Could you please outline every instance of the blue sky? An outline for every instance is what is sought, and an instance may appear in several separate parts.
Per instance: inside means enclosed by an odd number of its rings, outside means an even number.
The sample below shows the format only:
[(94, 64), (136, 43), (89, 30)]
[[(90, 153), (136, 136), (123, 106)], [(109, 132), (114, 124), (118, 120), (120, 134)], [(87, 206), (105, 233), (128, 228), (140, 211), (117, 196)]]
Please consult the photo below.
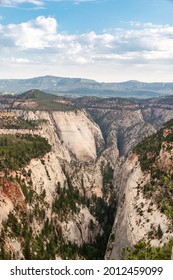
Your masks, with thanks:
[(98, 81), (105, 81), (114, 82), (129, 80), (138, 80), (150, 82), (155, 81), (173, 81), (172, 75), (173, 69), (173, 1), (169, 0), (51, 0), (0, 0), (0, 78), (27, 78), (36, 76), (51, 75), (71, 77), (80, 77), (94, 79)]

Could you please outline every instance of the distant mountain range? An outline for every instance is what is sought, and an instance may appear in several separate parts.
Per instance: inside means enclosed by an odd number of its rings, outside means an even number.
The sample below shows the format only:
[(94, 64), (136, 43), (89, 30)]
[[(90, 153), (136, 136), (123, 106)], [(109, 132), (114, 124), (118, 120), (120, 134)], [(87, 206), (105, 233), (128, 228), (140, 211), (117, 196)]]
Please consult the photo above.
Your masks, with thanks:
[(58, 95), (82, 96), (89, 95), (103, 97), (131, 97), (144, 98), (155, 97), (173, 94), (173, 83), (163, 83), (159, 82), (151, 83), (146, 83), (133, 80), (124, 82), (116, 83), (100, 83), (93, 80), (78, 78), (68, 78), (52, 76), (44, 76), (42, 77), (38, 77), (27, 79), (0, 79), (0, 90), (1, 94), (8, 93), (20, 94), (31, 89), (37, 89)]

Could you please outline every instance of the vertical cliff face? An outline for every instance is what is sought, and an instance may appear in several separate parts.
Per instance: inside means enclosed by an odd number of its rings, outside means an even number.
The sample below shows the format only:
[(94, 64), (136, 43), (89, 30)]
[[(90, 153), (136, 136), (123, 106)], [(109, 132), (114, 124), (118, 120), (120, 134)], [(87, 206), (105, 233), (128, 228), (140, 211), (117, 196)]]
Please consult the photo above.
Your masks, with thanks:
[(157, 133), (145, 139), (140, 143), (137, 146), (134, 151), (123, 164), (116, 175), (115, 182), (115, 186), (117, 190), (117, 202), (118, 206), (115, 220), (111, 236), (108, 244), (106, 258), (111, 258), (120, 259), (124, 257), (123, 252), (128, 246), (131, 250), (140, 240), (155, 247), (163, 247), (173, 237), (172, 218), (172, 194), (173, 190), (172, 171), (172, 144), (173, 136), (172, 121), (170, 121)]
[[(18, 110), (15, 117), (38, 124), (31, 129), (19, 128), (21, 129), (3, 128), (0, 132), (3, 135), (38, 135), (48, 140), (52, 150), (43, 156), (31, 159), (30, 163), (14, 171), (10, 171), (7, 177), (7, 185), (6, 190), (2, 181), (1, 196), (2, 198), (0, 206), (2, 211), (0, 216), (4, 248), (10, 254), (12, 258), (28, 258), (33, 257), (40, 258), (41, 253), (37, 243), (42, 239), (42, 244), (46, 251), (46, 246), (54, 247), (49, 255), (42, 253), (44, 258), (86, 258), (81, 249), (84, 244), (95, 244), (96, 238), (100, 238), (104, 233), (104, 223), (100, 217), (109, 207), (109, 199), (113, 195), (111, 183), (113, 172), (111, 166), (111, 161), (102, 153), (104, 149), (105, 143), (100, 129), (87, 115), (84, 110), (78, 111), (60, 112), (26, 111)], [(23, 209), (19, 208), (19, 203), (15, 204), (16, 198), (16, 194), (11, 192), (15, 185), (18, 188), (23, 207)], [(25, 234), (29, 236), (29, 246), (26, 242)], [(74, 251), (72, 257), (70, 254), (70, 245)], [(13, 234), (14, 222), (18, 225)], [(107, 178), (105, 182), (103, 179), (103, 173)], [(20, 237), (19, 230), (25, 235)], [(56, 244), (50, 244), (52, 238)], [(3, 178), (5, 174), (2, 170), (1, 177)]]
[(102, 146), (104, 142), (102, 137), (102, 133), (97, 125), (89, 120), (84, 110), (74, 111), (58, 112), (54, 112), (34, 111), (36, 112), (28, 111), (16, 111), (17, 115), (26, 119), (33, 120), (43, 120), (42, 124), (40, 127), (40, 129), (34, 132), (46, 137), (49, 141), (53, 148), (55, 152), (59, 145), (61, 148), (59, 152), (59, 157), (66, 159), (69, 162), (73, 156), (78, 160), (83, 161), (92, 160), (96, 159), (97, 155), (96, 149), (98, 144), (98, 149)]
[[(117, 190), (119, 194), (118, 197), (118, 207), (114, 224), (112, 232), (112, 236), (109, 241), (107, 251), (106, 258), (121, 259), (122, 257), (122, 252), (123, 248), (129, 247), (131, 248), (137, 243), (141, 240), (150, 241), (150, 244), (154, 246), (163, 246), (172, 236), (172, 232), (169, 228), (170, 223), (168, 219), (165, 214), (161, 213), (156, 204), (154, 204), (152, 198), (150, 199), (149, 197), (145, 198), (142, 191), (142, 187), (146, 185), (150, 182), (150, 174), (142, 172), (141, 169), (140, 164), (136, 155), (132, 155), (124, 164), (118, 176), (119, 176), (115, 183), (118, 189)], [(159, 240), (157, 233), (160, 224), (163, 235), (163, 237)], [(153, 233), (153, 236), (149, 236)]]

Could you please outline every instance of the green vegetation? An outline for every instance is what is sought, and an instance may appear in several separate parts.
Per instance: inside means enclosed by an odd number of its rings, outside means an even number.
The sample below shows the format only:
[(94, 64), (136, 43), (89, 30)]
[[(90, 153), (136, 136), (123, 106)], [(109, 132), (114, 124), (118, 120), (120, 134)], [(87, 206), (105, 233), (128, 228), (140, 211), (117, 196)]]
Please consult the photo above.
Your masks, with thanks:
[(168, 128), (168, 129), (173, 127), (173, 119), (172, 119), (167, 122), (163, 124), (163, 128)]
[(11, 260), (12, 257), (10, 252), (6, 252), (8, 251), (5, 249), (5, 241), (4, 243), (5, 236), (4, 229), (1, 230), (0, 239), (0, 260)]
[(162, 213), (164, 213), (172, 222), (173, 224), (173, 199), (172, 201), (173, 193), (173, 175), (162, 171), (159, 170), (161, 169), (154, 169), (154, 167), (151, 171), (151, 177), (150, 182), (143, 187), (143, 192), (144, 194), (147, 198), (152, 197), (155, 202)]
[[(98, 234), (94, 242), (89, 243), (85, 243), (81, 246), (76, 246), (78, 245), (70, 243), (64, 244), (66, 243), (62, 242), (60, 247), (61, 257), (64, 259), (75, 259), (76, 255), (86, 259), (104, 259), (105, 252), (107, 244), (114, 220), (116, 206), (114, 198), (114, 193), (112, 192), (109, 199), (102, 198), (95, 195), (89, 198), (84, 194), (80, 193), (78, 189), (72, 184), (70, 177), (66, 174), (67, 181), (63, 189), (58, 183), (56, 190), (57, 195), (56, 196), (52, 206), (52, 210), (57, 214), (60, 221), (64, 221), (68, 219), (68, 215), (73, 215), (79, 212), (81, 207), (87, 207), (91, 213), (96, 219), (103, 230), (103, 234)], [(104, 183), (103, 189), (105, 189), (105, 196), (108, 197), (106, 186), (112, 185), (111, 184), (113, 176), (113, 171), (109, 164), (104, 171), (103, 179)], [(92, 235), (95, 225), (91, 219), (89, 225), (89, 229)], [(102, 246), (99, 245), (102, 244)]]
[(24, 119), (20, 117), (16, 118), (11, 116), (6, 116), (8, 117), (0, 117), (0, 128), (9, 129), (33, 129), (37, 128), (38, 125), (44, 121), (45, 120), (32, 121), (34, 120), (24, 120)]
[[(157, 205), (161, 212), (165, 214), (170, 220), (173, 225), (173, 199), (172, 201), (173, 193), (173, 174), (165, 170), (161, 170), (156, 163), (162, 146), (166, 151), (172, 150), (173, 138), (173, 120), (171, 120), (164, 124), (163, 128), (156, 133), (146, 138), (140, 143), (135, 147), (134, 151), (138, 154), (141, 167), (142, 171), (149, 171), (151, 176), (150, 177), (150, 182), (143, 186), (142, 187), (143, 194), (147, 198), (152, 198)], [(166, 132), (165, 136), (164, 134), (165, 130)], [(141, 187), (139, 184), (139, 190)], [(164, 148), (163, 146), (164, 141)]]
[[(95, 244), (93, 244), (93, 249), (95, 249), (95, 255), (97, 254), (97, 258), (94, 259), (104, 259), (105, 253), (107, 246), (108, 240), (112, 230), (112, 228), (114, 221), (115, 216), (116, 206), (114, 195), (111, 196), (108, 202), (103, 198), (99, 197), (93, 196), (91, 197), (89, 209), (92, 215), (95, 216), (102, 228), (103, 232), (103, 234), (97, 236)], [(87, 252), (90, 253), (90, 250)]]
[(36, 136), (28, 135), (30, 134), (24, 135), (19, 134), (17, 135), (0, 135), (0, 170), (15, 170), (19, 169), (29, 163), (32, 158), (42, 157), (43, 155), (51, 150), (51, 147), (46, 139), (41, 137), (37, 135)]
[(128, 248), (123, 248), (122, 253), (122, 259), (125, 260), (171, 260), (171, 253), (173, 245), (173, 238), (169, 240), (169, 242), (162, 247), (152, 247), (150, 244), (143, 241), (139, 241), (132, 249)]
[(79, 190), (70, 185), (68, 188), (62, 188), (58, 186), (56, 191), (57, 193), (57, 195), (53, 203), (52, 208), (53, 211), (58, 214), (59, 218), (62, 220), (66, 220), (66, 216), (70, 213), (77, 213), (79, 210), (79, 205), (81, 205), (83, 201), (83, 199), (81, 195), (79, 194)]
[[(113, 170), (110, 165), (106, 166), (103, 171), (103, 198), (94, 195), (90, 198), (86, 197), (85, 188), (83, 184), (80, 192), (73, 184), (69, 175), (65, 173), (67, 180), (63, 187), (58, 182), (56, 190), (56, 195), (52, 204), (53, 218), (49, 220), (46, 217), (46, 210), (51, 207), (45, 199), (46, 195), (45, 190), (39, 195), (32, 189), (31, 170), (27, 172), (24, 168), (32, 158), (42, 157), (45, 153), (50, 151), (51, 147), (45, 139), (39, 136), (25, 135), (16, 135), (0, 135), (0, 171), (7, 172), (9, 181), (17, 181), (20, 186), (25, 198), (26, 205), (28, 204), (30, 210), (25, 209), (21, 209), (19, 205), (9, 215), (7, 220), (3, 224), (3, 229), (0, 235), (1, 246), (0, 249), (0, 259), (18, 259), (17, 255), (13, 256), (9, 248), (7, 249), (5, 245), (5, 241), (7, 237), (19, 240), (22, 246), (22, 252), (25, 259), (55, 259), (56, 255), (60, 256), (64, 259), (76, 259), (80, 258), (91, 259), (104, 259), (105, 251), (114, 220), (115, 210), (114, 193), (109, 191), (112, 186)], [(64, 240), (59, 222), (67, 221), (69, 217), (79, 213), (83, 207), (87, 207), (91, 213), (98, 221), (101, 231), (92, 242), (92, 237), (88, 243), (84, 243), (81, 247)], [(91, 234), (94, 232), (96, 224), (91, 219), (87, 228)], [(33, 221), (41, 225), (41, 230), (33, 233), (32, 226)], [(17, 173), (15, 179), (11, 176), (9, 171), (19, 169), (21, 173)], [(42, 163), (44, 166), (44, 161), (42, 158)]]
[(32, 203), (33, 197), (35, 193), (32, 189), (28, 187), (23, 183), (22, 182), (21, 187), (22, 191), (25, 197), (26, 202), (30, 204)]
[[(157, 205), (161, 212), (165, 214), (170, 220), (173, 224), (173, 199), (172, 201), (173, 193), (173, 176), (164, 172), (162, 172), (158, 169), (153, 168), (151, 172), (151, 178), (149, 183), (145, 185), (142, 189), (145, 197), (150, 198), (152, 197), (153, 200)], [(158, 174), (162, 174), (159, 177)]]
[(110, 183), (111, 181), (112, 183), (113, 178), (113, 174), (114, 170), (113, 169), (108, 162), (108, 165), (104, 168), (103, 173), (103, 183), (104, 187), (105, 185)]
[[(28, 186), (20, 178), (16, 178), (20, 184), (24, 195), (26, 203), (30, 203), (30, 211), (22, 211), (16, 207), (14, 211), (10, 213), (7, 220), (3, 224), (3, 229), (0, 235), (1, 244), (0, 253), (0, 259), (15, 259), (19, 257), (16, 255), (14, 256), (4, 245), (7, 237), (13, 238), (20, 241), (22, 248), (22, 252), (25, 259), (50, 260), (55, 259), (56, 255), (61, 256), (62, 259), (104, 259), (105, 251), (114, 220), (115, 210), (116, 205), (112, 194), (108, 200), (94, 195), (90, 198), (79, 192), (77, 188), (72, 184), (71, 179), (66, 173), (67, 180), (63, 187), (58, 182), (56, 190), (56, 195), (52, 206), (53, 216), (50, 220), (46, 218), (46, 210), (51, 206), (45, 201), (46, 196), (45, 189), (39, 196), (32, 188), (32, 184), (29, 184), (30, 176), (29, 170), (26, 174), (22, 173), (27, 178)], [(73, 216), (79, 212), (82, 207), (87, 207), (91, 213), (96, 219), (102, 232), (97, 235), (94, 241), (90, 240), (91, 241), (80, 246), (64, 240), (59, 222), (67, 221), (71, 214)], [(112, 177), (112, 169), (105, 169), (105, 181), (108, 186)], [(31, 226), (34, 220), (43, 226), (41, 230), (33, 233)], [(88, 227), (89, 232), (92, 234), (95, 229), (96, 225), (93, 220), (90, 220)]]
[[(54, 201), (52, 206), (52, 210), (56, 213), (61, 221), (65, 221), (68, 215), (78, 213), (81, 207), (87, 207), (91, 213), (96, 219), (103, 230), (103, 234), (98, 234), (95, 241), (91, 243), (86, 243), (80, 247), (76, 245), (71, 243), (64, 245), (67, 252), (75, 252), (79, 255), (86, 259), (104, 259), (107, 244), (114, 220), (116, 206), (114, 197), (113, 193), (107, 202), (106, 199), (94, 195), (93, 194), (91, 198), (87, 198), (84, 194), (79, 193), (79, 190), (72, 185), (70, 179), (66, 173), (68, 187), (61, 188), (60, 184), (57, 187), (57, 195)], [(110, 171), (106, 175), (105, 181), (109, 184), (112, 177), (112, 170), (109, 165), (108, 170)], [(95, 226), (93, 222), (90, 220), (89, 229), (92, 233)], [(68, 254), (65, 257), (65, 252), (63, 252), (63, 258), (70, 258)], [(102, 244), (102, 246), (99, 245)]]
[[(6, 222), (4, 222), (4, 229), (1, 233), (1, 238), (4, 242), (5, 233), (8, 233), (11, 237), (16, 238), (20, 236), (20, 238), (22, 245), (24, 258), (28, 260), (33, 259), (39, 259), (37, 260), (46, 259), (55, 259), (55, 255), (60, 247), (58, 245), (59, 241), (58, 235), (59, 237), (58, 226), (56, 230), (54, 225), (50, 223), (48, 219), (44, 222), (43, 230), (38, 234), (34, 236), (31, 228), (28, 222), (31, 220), (31, 216), (27, 217), (25, 213), (21, 214), (20, 218), (20, 222), (11, 211)], [(9, 257), (10, 253), (5, 252), (4, 246), (0, 251), (0, 259), (4, 259), (5, 255)]]
[[(51, 93), (46, 93), (42, 91), (36, 89), (32, 89), (18, 96), (19, 99), (25, 100), (25, 102), (24, 106), (28, 108), (34, 109), (45, 110), (65, 111), (74, 110), (78, 108), (72, 103), (72, 102), (67, 99), (62, 97), (58, 97), (57, 95), (49, 94)], [(27, 103), (28, 101), (28, 105)]]
[[(166, 141), (169, 145), (172, 141), (173, 143), (173, 119), (171, 119), (171, 120), (164, 124), (162, 128), (156, 133), (152, 134), (152, 135), (145, 138), (133, 149), (133, 152), (137, 153), (139, 157), (140, 164), (143, 171), (151, 169), (156, 159), (159, 154), (162, 144), (163, 141)], [(163, 133), (164, 129), (172, 129), (169, 134), (165, 137), (164, 138)]]
[[(52, 220), (45, 219), (43, 227), (40, 233), (34, 235), (30, 226), (27, 220), (31, 220), (31, 217), (27, 217), (24, 213), (20, 218), (20, 223), (19, 221), (12, 212), (9, 215), (7, 220), (4, 224), (4, 228), (1, 232), (0, 239), (1, 243), (0, 254), (0, 259), (11, 259), (11, 253), (4, 248), (4, 241), (6, 233), (7, 235), (16, 238), (20, 236), (20, 240), (22, 244), (24, 258), (28, 260), (54, 260), (57, 254), (63, 258), (61, 259), (77, 259), (79, 258), (98, 259), (98, 252), (94, 247), (95, 243), (91, 244), (84, 244), (81, 246), (79, 246), (70, 242), (65, 242), (62, 235), (61, 227), (56, 223), (56, 219)], [(97, 249), (99, 250), (99, 245)]]
[(133, 152), (137, 153), (139, 157), (140, 164), (143, 171), (150, 169), (156, 158), (159, 154), (161, 147), (162, 142), (163, 138), (162, 131), (161, 129), (159, 132), (143, 139), (134, 149)]

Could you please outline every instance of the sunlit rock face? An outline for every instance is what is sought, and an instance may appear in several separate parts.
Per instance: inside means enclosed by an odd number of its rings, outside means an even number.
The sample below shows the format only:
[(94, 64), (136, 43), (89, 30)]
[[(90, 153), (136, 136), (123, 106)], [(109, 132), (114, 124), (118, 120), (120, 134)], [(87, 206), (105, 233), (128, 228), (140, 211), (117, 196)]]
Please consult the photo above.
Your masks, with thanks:
[[(163, 213), (162, 214), (155, 203), (154, 205), (152, 198), (145, 197), (142, 191), (143, 186), (144, 186), (150, 182), (150, 172), (142, 172), (138, 158), (136, 155), (132, 154), (126, 161), (123, 165), (115, 181), (115, 184), (117, 188), (118, 198), (118, 206), (115, 221), (113, 227), (112, 233), (113, 239), (109, 241), (107, 251), (106, 258), (117, 259), (121, 259), (122, 253), (123, 248), (129, 247), (132, 248), (135, 244), (141, 240), (150, 241), (150, 244), (154, 246), (162, 246), (172, 237), (173, 233), (169, 229), (170, 222), (168, 218)], [(161, 226), (162, 234), (163, 234), (162, 238), (158, 238), (157, 233), (158, 228), (159, 224)], [(151, 238), (151, 232), (156, 234)]]

